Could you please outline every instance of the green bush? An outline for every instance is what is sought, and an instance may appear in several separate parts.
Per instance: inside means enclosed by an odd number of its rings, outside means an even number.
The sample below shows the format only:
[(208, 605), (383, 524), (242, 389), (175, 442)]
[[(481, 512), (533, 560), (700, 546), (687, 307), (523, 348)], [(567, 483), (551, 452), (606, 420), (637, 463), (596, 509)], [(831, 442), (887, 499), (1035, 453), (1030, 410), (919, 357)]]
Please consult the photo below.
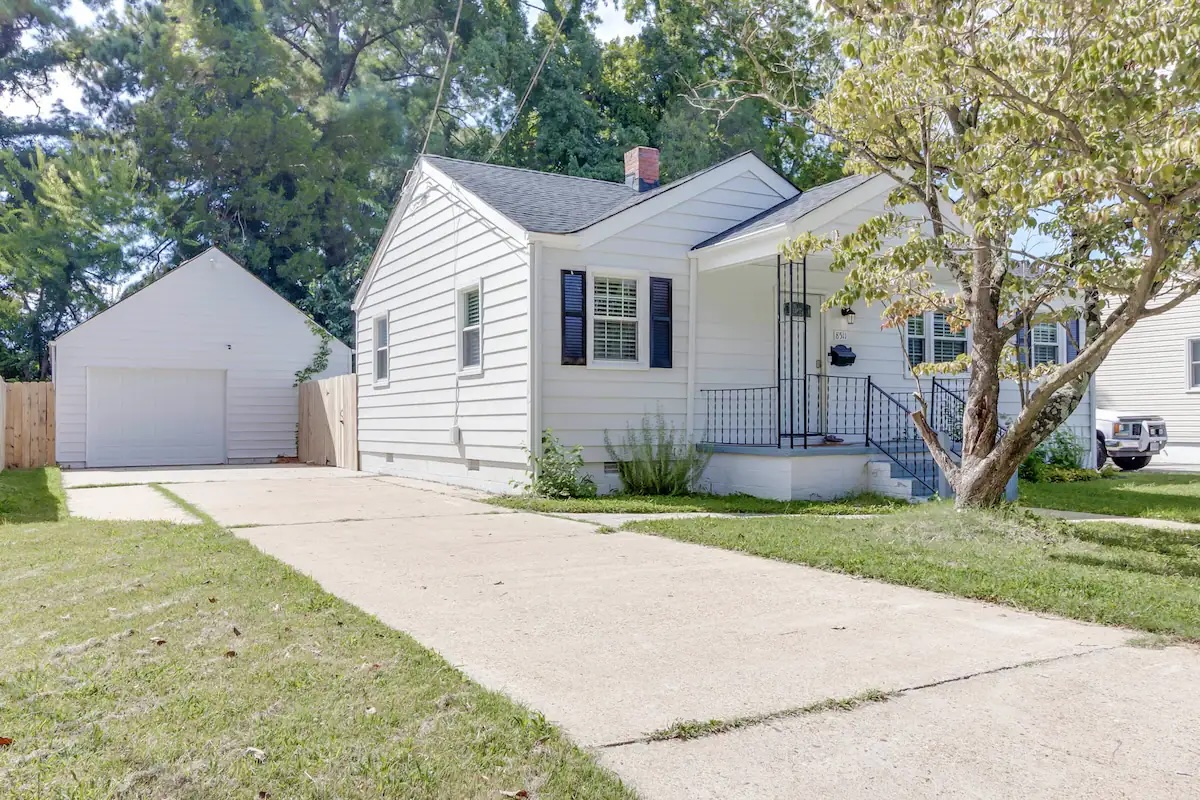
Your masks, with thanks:
[(1070, 468), (1079, 468), (1084, 466), (1084, 460), (1089, 451), (1087, 444), (1082, 442), (1068, 428), (1060, 427), (1043, 446), (1044, 450), (1044, 457), (1047, 463), (1056, 466)]
[(584, 463), (581, 446), (567, 448), (559, 442), (550, 429), (546, 429), (542, 435), (541, 454), (531, 458), (534, 464), (534, 477), (526, 488), (529, 493), (541, 497), (565, 499), (570, 498), (594, 498), (598, 492), (593, 477), (583, 472)]
[(1078, 467), (1067, 467), (1048, 463), (1041, 472), (1040, 481), (1050, 483), (1069, 483), (1099, 480), (1103, 477), (1099, 471)]
[(1040, 447), (1027, 456), (1018, 469), (1018, 479), (1035, 483), (1041, 481), (1043, 474), (1047, 468), (1044, 453)]
[(668, 426), (660, 412), (652, 421), (645, 416), (639, 429), (628, 428), (622, 445), (614, 446), (605, 431), (605, 444), (610, 460), (616, 462), (623, 491), (631, 495), (652, 495), (675, 496), (688, 494), (701, 477), (712, 455), (700, 450), (672, 426)]

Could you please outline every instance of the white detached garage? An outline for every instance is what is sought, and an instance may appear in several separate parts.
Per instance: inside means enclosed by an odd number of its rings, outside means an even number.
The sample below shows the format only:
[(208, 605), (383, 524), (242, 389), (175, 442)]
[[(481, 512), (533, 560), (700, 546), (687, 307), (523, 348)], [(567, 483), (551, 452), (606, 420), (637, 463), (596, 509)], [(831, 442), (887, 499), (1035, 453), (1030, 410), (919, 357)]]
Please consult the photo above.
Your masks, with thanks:
[[(311, 364), (321, 344), (304, 314), (222, 252), (213, 247), (58, 338), (53, 345), (53, 373), (56, 395), (58, 461), (68, 467), (161, 466), (267, 462), (296, 455), (297, 395), (295, 374)], [(350, 350), (332, 339), (328, 368), (318, 378), (350, 372)]]

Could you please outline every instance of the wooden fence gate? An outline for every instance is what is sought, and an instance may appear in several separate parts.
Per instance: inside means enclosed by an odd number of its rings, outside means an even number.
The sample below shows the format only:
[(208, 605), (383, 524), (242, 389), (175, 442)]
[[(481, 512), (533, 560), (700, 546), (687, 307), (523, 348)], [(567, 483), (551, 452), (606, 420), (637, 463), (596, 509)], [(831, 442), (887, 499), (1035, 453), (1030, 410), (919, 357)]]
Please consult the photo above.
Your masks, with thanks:
[(55, 465), (55, 401), (54, 384), (47, 382), (31, 383), (0, 383), (0, 417), (3, 421), (0, 455), (6, 468), (33, 468)]
[(298, 456), (301, 462), (322, 465), (335, 466), (354, 470), (358, 468), (357, 419), (357, 375), (350, 374), (301, 384), (299, 388), (299, 411)]

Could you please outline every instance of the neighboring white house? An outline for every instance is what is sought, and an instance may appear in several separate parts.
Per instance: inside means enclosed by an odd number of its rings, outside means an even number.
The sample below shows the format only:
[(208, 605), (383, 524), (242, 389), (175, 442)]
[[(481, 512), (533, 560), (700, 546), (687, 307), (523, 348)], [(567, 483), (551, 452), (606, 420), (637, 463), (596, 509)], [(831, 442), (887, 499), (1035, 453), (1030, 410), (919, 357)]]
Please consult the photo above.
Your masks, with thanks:
[(1169, 445), (1166, 453), (1155, 457), (1155, 463), (1200, 464), (1200, 297), (1193, 297), (1161, 315), (1142, 319), (1115, 344), (1095, 376), (1096, 405), (1100, 408), (1126, 414), (1161, 416), (1166, 422)]
[[(879, 307), (821, 310), (822, 302), (843, 280), (829, 271), (829, 255), (811, 255), (804, 264), (781, 260), (780, 245), (801, 231), (848, 230), (883, 210), (892, 183), (884, 176), (851, 176), (802, 193), (751, 153), (743, 154), (665, 186), (658, 186), (657, 150), (638, 148), (627, 154), (625, 185), (428, 156), (418, 160), (355, 299), (359, 384), (359, 443), (364, 470), (428, 478), (505, 492), (524, 482), (542, 430), (550, 429), (566, 445), (581, 445), (589, 470), (605, 491), (618, 485), (603, 440), (621, 441), (627, 428), (656, 413), (715, 451), (704, 481), (707, 489), (784, 498), (832, 497), (868, 488), (906, 496), (929, 493), (934, 471), (908, 418), (912, 385), (899, 332), (880, 329)], [(950, 360), (969, 347), (968, 334), (954, 334), (937, 314), (911, 325), (906, 343), (914, 360)], [(962, 385), (948, 380), (932, 392), (942, 419), (953, 417)], [(1056, 329), (1054, 345), (1037, 349), (1040, 358), (1066, 357), (1068, 335)], [(1084, 431), (1091, 430), (1089, 401), (1070, 420)], [(1003, 412), (1019, 409), (1015, 387), (1005, 387)], [(829, 354), (832, 347), (850, 348), (855, 359), (847, 366)]]
[[(311, 364), (321, 343), (304, 314), (219, 250), (211, 248), (59, 337), (52, 345), (57, 420), (56, 445), (59, 464), (74, 468), (271, 462), (296, 455), (298, 413), (296, 373)], [(331, 339), (328, 367), (318, 378), (350, 372), (350, 349)]]

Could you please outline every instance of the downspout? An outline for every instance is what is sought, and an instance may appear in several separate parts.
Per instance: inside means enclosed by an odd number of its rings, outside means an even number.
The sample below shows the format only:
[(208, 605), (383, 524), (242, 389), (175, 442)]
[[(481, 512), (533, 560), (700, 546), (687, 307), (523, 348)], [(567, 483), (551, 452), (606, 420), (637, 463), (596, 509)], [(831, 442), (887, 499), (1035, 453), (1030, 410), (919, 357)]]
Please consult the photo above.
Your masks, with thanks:
[(698, 299), (698, 257), (692, 254), (689, 258), (689, 296), (688, 331), (688, 348), (686, 360), (687, 377), (686, 416), (686, 429), (689, 442), (695, 443), (695, 407), (697, 344), (696, 340)]
[(527, 305), (528, 321), (527, 328), (528, 332), (527, 353), (528, 360), (527, 389), (528, 448), (530, 453), (530, 474), (535, 476), (538, 460), (541, 454), (542, 410), (542, 356), (538, 331), (541, 322), (540, 307), (540, 281), (539, 266), (541, 259), (543, 246), (541, 242), (531, 241), (528, 246), (528, 290)]

